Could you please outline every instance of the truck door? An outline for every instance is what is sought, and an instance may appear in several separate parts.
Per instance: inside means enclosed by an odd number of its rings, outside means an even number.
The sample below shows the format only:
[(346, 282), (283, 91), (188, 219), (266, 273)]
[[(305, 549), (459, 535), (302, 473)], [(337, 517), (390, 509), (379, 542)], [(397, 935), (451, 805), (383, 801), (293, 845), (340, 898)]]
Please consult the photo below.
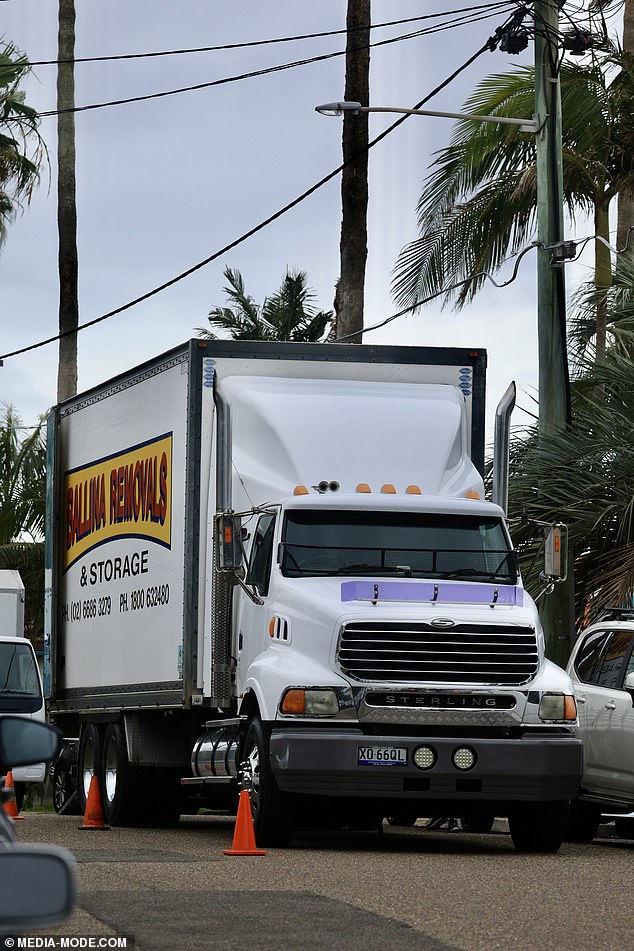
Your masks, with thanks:
[[(584, 741), (584, 786), (594, 791), (631, 798), (634, 791), (634, 750), (631, 745), (634, 734), (634, 712), (631, 695), (623, 689), (624, 677), (633, 668), (632, 651), (633, 634), (626, 629), (594, 633), (595, 644), (588, 643), (587, 654), (595, 653), (597, 659), (592, 670), (587, 671), (587, 680), (579, 690), (580, 732)], [(577, 671), (583, 671), (583, 663), (577, 665)]]
[(239, 694), (243, 691), (248, 669), (253, 660), (265, 649), (268, 643), (268, 610), (266, 604), (269, 589), (273, 551), (273, 542), (275, 531), (275, 514), (266, 513), (260, 516), (255, 531), (245, 580), (247, 585), (254, 588), (262, 604), (255, 603), (242, 591), (240, 595), (238, 614), (238, 657), (237, 674)]

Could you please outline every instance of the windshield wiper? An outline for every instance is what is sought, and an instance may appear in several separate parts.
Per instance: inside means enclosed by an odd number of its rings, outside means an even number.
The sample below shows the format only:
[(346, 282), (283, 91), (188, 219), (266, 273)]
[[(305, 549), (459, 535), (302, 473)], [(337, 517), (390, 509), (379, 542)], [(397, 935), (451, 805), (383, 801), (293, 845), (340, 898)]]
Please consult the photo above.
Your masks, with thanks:
[(361, 564), (356, 564), (344, 566), (335, 571), (334, 574), (339, 575), (355, 574), (369, 572), (373, 574), (382, 573), (394, 573), (397, 569), (390, 567), (382, 566), (374, 564), (360, 563)]
[(488, 581), (496, 581), (499, 583), (512, 583), (512, 579), (509, 575), (501, 576), (494, 572), (471, 568), (463, 568), (445, 572), (445, 571), (437, 573), (439, 577), (450, 580), (462, 577), (475, 578)]

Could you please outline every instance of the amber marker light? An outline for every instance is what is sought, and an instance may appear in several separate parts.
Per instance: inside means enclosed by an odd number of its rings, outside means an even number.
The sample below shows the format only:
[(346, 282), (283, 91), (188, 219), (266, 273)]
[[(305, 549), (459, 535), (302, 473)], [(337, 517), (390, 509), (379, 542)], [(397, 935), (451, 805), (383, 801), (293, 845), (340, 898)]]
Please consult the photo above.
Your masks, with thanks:
[(577, 719), (577, 707), (575, 697), (571, 695), (565, 695), (564, 708), (564, 719), (573, 721)]
[(305, 691), (302, 689), (291, 689), (286, 692), (283, 698), (280, 708), (282, 713), (291, 714), (303, 714), (305, 711)]
[(386, 494), (396, 494), (396, 490), (394, 484), (384, 484), (381, 488), (381, 493)]
[(301, 485), (296, 485), (293, 491), (293, 495), (298, 496), (308, 495), (309, 494), (307, 486)]

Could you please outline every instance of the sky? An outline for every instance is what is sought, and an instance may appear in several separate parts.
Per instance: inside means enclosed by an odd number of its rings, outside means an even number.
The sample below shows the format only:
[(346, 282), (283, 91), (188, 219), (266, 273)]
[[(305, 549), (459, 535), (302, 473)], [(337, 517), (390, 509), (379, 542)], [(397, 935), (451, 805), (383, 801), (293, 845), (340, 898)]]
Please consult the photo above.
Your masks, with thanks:
[[(76, 128), (80, 323), (90, 321), (154, 289), (214, 254), (297, 197), (341, 163), (341, 120), (317, 115), (315, 105), (343, 98), (345, 63), (342, 55), (285, 70), (173, 95), (76, 113)], [(237, 268), (256, 302), (278, 289), (287, 268), (305, 270), (320, 309), (331, 309), (339, 267), (340, 179), (336, 178), (274, 223), (182, 281), (141, 304), (81, 332), (78, 341), (79, 390), (86, 389), (196, 335), (212, 307), (225, 304), (223, 268)], [(210, 47), (345, 29), (345, 0), (279, 0), (264, 5), (260, 0), (183, 0), (177, 5), (160, 0), (76, 0), (76, 58)], [(513, 378), (519, 394), (515, 423), (528, 421), (521, 408), (532, 410), (537, 382), (536, 255), (525, 255), (516, 280), (503, 290), (488, 285), (473, 304), (457, 313), (434, 304), (364, 335), (364, 343), (482, 347), (488, 351), (488, 417), (491, 422), (495, 406)], [(365, 327), (381, 322), (399, 309), (390, 293), (391, 275), (401, 247), (416, 237), (416, 205), (433, 153), (450, 141), (451, 119), (411, 117), (370, 152)], [(50, 160), (32, 202), (11, 226), (0, 254), (0, 354), (31, 346), (57, 333), (56, 118), (45, 117), (40, 127)], [(143, 96), (215, 81), (345, 49), (344, 34), (322, 38), (210, 52), (75, 64), (75, 99), (78, 106)], [(502, 11), (489, 19), (371, 49), (370, 104), (411, 107), (470, 58), (508, 16)], [(5, 360), (0, 370), (0, 403), (10, 403), (29, 426), (55, 402), (58, 347), (55, 342)], [(6, 0), (0, 3), (0, 36), (15, 43), (34, 63), (57, 58), (57, 4), (40, 0)], [(488, 51), (427, 105), (428, 109), (456, 112), (481, 78), (531, 61), (531, 48), (519, 57)], [(469, 0), (441, 0), (433, 5), (415, 0), (372, 0), (373, 24), (471, 7)], [(41, 112), (55, 111), (55, 66), (37, 65), (25, 86), (27, 102)], [(373, 30), (373, 43), (433, 24), (433, 20)], [(396, 116), (371, 115), (370, 135), (379, 134)]]

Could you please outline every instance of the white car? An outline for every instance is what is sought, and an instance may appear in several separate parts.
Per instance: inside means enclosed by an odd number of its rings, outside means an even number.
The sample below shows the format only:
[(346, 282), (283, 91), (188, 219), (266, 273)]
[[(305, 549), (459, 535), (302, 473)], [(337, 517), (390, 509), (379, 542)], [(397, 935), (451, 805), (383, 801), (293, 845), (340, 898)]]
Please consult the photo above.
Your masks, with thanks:
[(584, 767), (578, 799), (573, 802), (566, 838), (570, 841), (589, 842), (595, 836), (602, 815), (616, 817), (617, 832), (624, 837), (634, 838), (634, 820), (626, 814), (634, 812), (634, 609), (610, 609), (595, 623), (583, 631), (576, 643), (566, 668), (574, 684), (577, 701), (579, 725), (577, 732), (583, 743)]

